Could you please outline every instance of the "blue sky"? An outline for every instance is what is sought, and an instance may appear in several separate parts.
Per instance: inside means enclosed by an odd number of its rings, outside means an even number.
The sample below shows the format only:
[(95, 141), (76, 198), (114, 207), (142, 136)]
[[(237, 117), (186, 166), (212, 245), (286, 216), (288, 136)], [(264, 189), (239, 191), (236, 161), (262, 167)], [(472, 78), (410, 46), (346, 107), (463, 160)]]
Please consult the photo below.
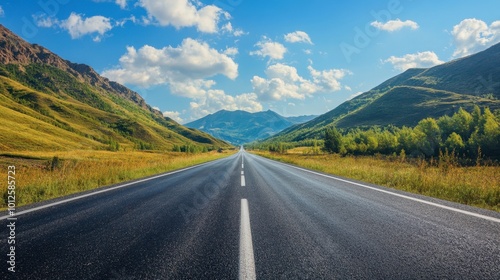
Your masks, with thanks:
[(104, 76), (124, 84), (142, 95), (150, 105), (182, 123), (191, 121), (222, 109), (232, 110), (241, 109), (253, 112), (270, 109), (286, 116), (325, 113), (347, 100), (412, 67), (429, 67), (480, 51), (500, 41), (500, 2), (496, 0), (471, 1), (451, 0), (434, 1), (428, 0), (338, 1), (316, 0), (301, 1), (221, 0), (200, 1), (184, 0), (17, 0), (0, 2), (0, 23), (30, 42), (42, 45), (64, 58), (74, 62), (88, 64)]

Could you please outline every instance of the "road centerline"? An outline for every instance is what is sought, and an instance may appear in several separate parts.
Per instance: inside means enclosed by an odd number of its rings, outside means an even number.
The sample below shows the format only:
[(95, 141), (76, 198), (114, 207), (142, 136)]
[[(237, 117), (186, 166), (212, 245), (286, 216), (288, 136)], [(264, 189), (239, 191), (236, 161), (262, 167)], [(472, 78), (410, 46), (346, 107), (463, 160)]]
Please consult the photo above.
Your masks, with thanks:
[(241, 208), (240, 231), (240, 242), (239, 247), (240, 251), (239, 260), (239, 279), (241, 280), (246, 279), (256, 279), (255, 265), (252, 240), (250, 220), (249, 213), (248, 203), (247, 199), (241, 199)]
[(241, 175), (241, 186), (244, 187), (246, 186), (245, 177), (244, 175)]

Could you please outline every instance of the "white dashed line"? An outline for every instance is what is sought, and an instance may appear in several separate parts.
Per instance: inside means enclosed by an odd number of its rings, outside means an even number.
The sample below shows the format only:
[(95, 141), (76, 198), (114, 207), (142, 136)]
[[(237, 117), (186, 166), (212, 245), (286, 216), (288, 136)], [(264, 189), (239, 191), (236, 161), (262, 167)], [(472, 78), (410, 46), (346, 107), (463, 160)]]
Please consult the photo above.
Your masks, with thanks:
[(241, 199), (241, 208), (240, 231), (240, 248), (239, 263), (239, 279), (256, 279), (255, 265), (253, 249), (251, 230), (248, 203), (247, 199)]

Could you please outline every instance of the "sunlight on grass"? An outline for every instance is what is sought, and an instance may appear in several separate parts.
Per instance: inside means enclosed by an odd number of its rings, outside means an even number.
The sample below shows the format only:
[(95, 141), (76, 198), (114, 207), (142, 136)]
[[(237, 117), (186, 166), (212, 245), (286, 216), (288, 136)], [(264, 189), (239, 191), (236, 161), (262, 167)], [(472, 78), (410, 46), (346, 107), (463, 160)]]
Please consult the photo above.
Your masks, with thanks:
[(397, 157), (391, 158), (364, 156), (355, 157), (351, 156), (344, 157), (329, 154), (313, 155), (302, 154), (293, 151), (289, 154), (279, 154), (260, 151), (251, 151), (254, 153), (272, 159), (335, 175), (406, 191), (483, 208), (500, 211), (500, 167), (494, 166), (459, 167), (451, 165), (433, 164), (423, 161), (416, 161), (410, 162)]
[[(4, 174), (7, 174), (7, 166), (16, 166), (16, 203), (18, 207), (29, 204), (100, 187), (165, 172), (190, 166), (229, 156), (234, 151), (226, 151), (222, 153), (214, 152), (193, 154), (166, 152), (168, 153), (138, 152), (140, 151), (127, 152), (90, 151), (83, 150), (79, 151), (57, 152), (30, 152), (8, 153), (0, 155), (0, 170), (4, 170)], [(6, 185), (2, 184), (0, 191), (3, 195), (0, 205), (2, 209), (6, 209)]]

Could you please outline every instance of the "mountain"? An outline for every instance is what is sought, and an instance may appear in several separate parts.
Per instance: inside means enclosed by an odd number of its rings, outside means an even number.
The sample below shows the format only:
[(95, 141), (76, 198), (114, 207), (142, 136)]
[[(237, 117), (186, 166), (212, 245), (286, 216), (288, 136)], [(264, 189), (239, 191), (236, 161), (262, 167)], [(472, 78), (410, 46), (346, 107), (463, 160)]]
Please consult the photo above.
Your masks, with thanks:
[(342, 128), (395, 125), (396, 126), (414, 126), (421, 120), (428, 117), (438, 118), (444, 115), (452, 115), (461, 107), (467, 110), (472, 110), (473, 106), (488, 107), (492, 110), (500, 108), (500, 43), (486, 50), (470, 56), (458, 59), (427, 69), (410, 69), (384, 82), (371, 90), (343, 103), (334, 109), (308, 122), (290, 127), (269, 140), (286, 141), (297, 141), (320, 137), (327, 126), (334, 126)]
[(0, 151), (38, 150), (45, 151), (79, 149), (137, 149), (172, 149), (174, 145), (193, 145), (221, 147), (229, 145), (205, 133), (187, 128), (164, 116), (158, 111), (149, 106), (139, 94), (100, 75), (88, 65), (74, 63), (63, 59), (41, 46), (28, 43), (4, 27), (0, 26)]
[(207, 132), (213, 136), (227, 141), (236, 145), (239, 145), (261, 139), (267, 138), (299, 122), (312, 119), (315, 116), (308, 116), (292, 117), (286, 118), (270, 110), (262, 112), (252, 113), (240, 110), (232, 111), (221, 110), (213, 114), (208, 115), (198, 120), (186, 124), (187, 127), (195, 128)]
[(319, 116), (317, 115), (302, 115), (304, 116), (299, 116), (285, 117), (286, 119), (294, 124), (299, 124), (307, 122)]

